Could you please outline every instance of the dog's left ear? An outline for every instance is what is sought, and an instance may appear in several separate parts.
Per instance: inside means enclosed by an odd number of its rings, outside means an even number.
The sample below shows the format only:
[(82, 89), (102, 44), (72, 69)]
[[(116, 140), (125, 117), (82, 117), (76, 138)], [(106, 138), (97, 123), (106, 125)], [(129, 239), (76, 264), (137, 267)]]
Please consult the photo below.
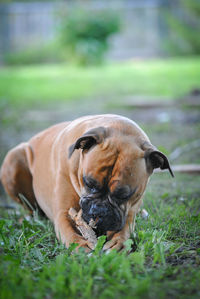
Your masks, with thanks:
[(163, 170), (166, 169), (168, 169), (172, 177), (174, 177), (174, 175), (169, 163), (168, 159), (167, 158), (162, 152), (155, 150), (147, 150), (145, 153), (145, 158), (147, 166), (147, 169), (152, 170), (156, 168), (159, 168)]
[(76, 140), (76, 142), (69, 147), (69, 159), (73, 153), (75, 149), (79, 149), (88, 150), (93, 146), (97, 144), (101, 143), (106, 136), (106, 129), (103, 127), (100, 127), (89, 130), (88, 132), (87, 132), (82, 136)]

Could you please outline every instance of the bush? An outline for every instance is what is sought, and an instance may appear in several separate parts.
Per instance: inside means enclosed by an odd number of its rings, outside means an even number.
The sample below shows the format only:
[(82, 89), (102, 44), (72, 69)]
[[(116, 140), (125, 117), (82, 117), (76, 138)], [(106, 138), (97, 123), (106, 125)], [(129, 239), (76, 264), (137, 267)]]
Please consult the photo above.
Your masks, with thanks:
[(108, 11), (100, 12), (89, 11), (81, 10), (70, 10), (70, 13), (63, 16), (62, 23), (60, 29), (61, 44), (62, 44), (67, 59), (82, 65), (91, 64), (95, 64), (103, 62), (104, 55), (108, 49), (110, 36), (119, 31), (120, 27), (120, 23), (118, 15), (115, 14)]
[(200, 41), (199, 37), (200, 31), (200, 1), (192, 0), (183, 0), (178, 2), (178, 7), (176, 3), (173, 10), (173, 3), (167, 14), (167, 20), (169, 31), (169, 39), (167, 47), (169, 52), (172, 54), (181, 55), (200, 55)]

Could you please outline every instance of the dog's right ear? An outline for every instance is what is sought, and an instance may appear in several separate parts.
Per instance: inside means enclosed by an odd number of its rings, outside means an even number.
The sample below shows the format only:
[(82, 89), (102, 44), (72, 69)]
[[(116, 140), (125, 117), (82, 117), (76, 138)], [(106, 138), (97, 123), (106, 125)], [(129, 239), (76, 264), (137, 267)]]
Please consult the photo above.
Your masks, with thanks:
[(146, 165), (149, 172), (152, 173), (154, 169), (159, 168), (162, 170), (163, 170), (167, 169), (170, 173), (173, 178), (174, 176), (174, 175), (169, 162), (166, 156), (161, 152), (156, 149), (152, 144), (148, 142), (144, 142), (142, 146), (142, 148), (145, 152), (145, 153), (144, 157), (146, 161)]
[(106, 129), (103, 127), (99, 127), (90, 130), (76, 140), (76, 142), (69, 147), (69, 158), (70, 158), (75, 150), (76, 149), (88, 150), (95, 145), (101, 143), (106, 136)]
[(166, 156), (161, 152), (156, 150), (151, 150), (153, 151), (148, 151), (145, 153), (145, 157), (147, 166), (147, 169), (153, 169), (160, 168), (162, 170), (167, 169), (170, 173), (173, 178), (174, 176), (174, 175), (169, 163), (169, 162)]

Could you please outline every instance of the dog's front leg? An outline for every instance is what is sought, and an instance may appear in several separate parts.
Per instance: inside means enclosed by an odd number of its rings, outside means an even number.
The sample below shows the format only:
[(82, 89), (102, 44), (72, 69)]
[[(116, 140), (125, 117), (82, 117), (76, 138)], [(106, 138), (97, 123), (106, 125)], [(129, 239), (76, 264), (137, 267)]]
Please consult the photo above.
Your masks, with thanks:
[(107, 235), (108, 240), (105, 244), (103, 248), (104, 251), (108, 250), (115, 249), (118, 251), (119, 251), (124, 248), (124, 242), (128, 239), (130, 238), (132, 232), (134, 231), (135, 227), (135, 221), (136, 215), (138, 212), (139, 208), (141, 204), (141, 201), (138, 201), (129, 211), (127, 217), (126, 222), (122, 230), (118, 232), (108, 232)]
[(66, 179), (60, 178), (57, 185), (55, 189), (55, 197), (53, 203), (53, 213), (54, 225), (57, 238), (68, 248), (71, 243), (78, 243), (77, 249), (80, 247), (85, 247), (86, 251), (90, 251), (93, 246), (89, 241), (84, 239), (81, 235), (79, 235), (71, 219), (68, 214), (69, 209), (72, 207), (77, 209), (80, 209), (79, 203), (79, 199), (70, 185), (66, 183)]
[(90, 251), (93, 247), (93, 244), (90, 244), (88, 240), (86, 240), (76, 232), (70, 219), (67, 218), (69, 217), (66, 212), (67, 211), (60, 211), (58, 213), (54, 223), (55, 227), (56, 235), (59, 240), (61, 240), (62, 243), (66, 245), (67, 249), (71, 243), (77, 243), (78, 245), (77, 249), (80, 247), (82, 247), (86, 249), (86, 251)]

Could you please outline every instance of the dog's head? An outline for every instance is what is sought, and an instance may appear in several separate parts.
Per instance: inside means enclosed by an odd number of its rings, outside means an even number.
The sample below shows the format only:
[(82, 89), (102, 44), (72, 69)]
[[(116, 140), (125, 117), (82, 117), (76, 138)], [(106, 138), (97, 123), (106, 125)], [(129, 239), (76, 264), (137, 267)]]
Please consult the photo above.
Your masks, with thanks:
[(74, 151), (78, 149), (81, 151), (78, 173), (81, 190), (80, 206), (81, 206), (84, 220), (88, 223), (92, 219), (95, 221), (98, 233), (101, 234), (107, 231), (118, 231), (122, 229), (125, 223), (129, 209), (139, 200), (144, 192), (149, 177), (155, 168), (168, 169), (173, 176), (167, 157), (152, 146), (149, 141), (144, 139), (144, 135), (140, 137), (141, 132), (136, 136), (128, 132), (120, 130), (117, 128), (110, 128), (98, 127), (87, 132), (77, 140), (69, 149), (69, 157), (71, 157)]

